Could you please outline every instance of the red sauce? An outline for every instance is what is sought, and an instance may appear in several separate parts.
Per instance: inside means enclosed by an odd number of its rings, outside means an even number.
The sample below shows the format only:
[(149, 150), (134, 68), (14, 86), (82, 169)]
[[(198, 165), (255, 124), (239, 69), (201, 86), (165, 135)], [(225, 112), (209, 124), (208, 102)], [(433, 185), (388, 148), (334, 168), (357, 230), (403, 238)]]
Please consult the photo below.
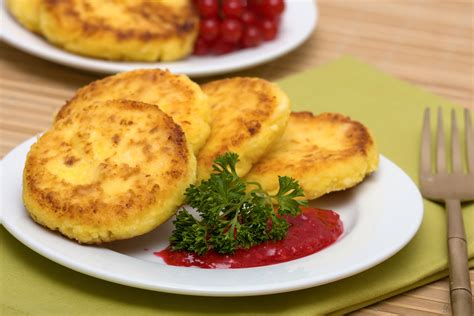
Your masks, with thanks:
[(262, 266), (285, 262), (306, 256), (314, 253), (330, 245), (336, 241), (343, 232), (343, 225), (338, 214), (330, 210), (325, 210), (313, 208), (303, 208), (302, 213), (295, 217), (288, 217), (287, 220), (291, 225), (284, 240), (278, 241), (269, 241), (255, 246), (248, 249), (239, 249), (232, 255), (225, 255), (219, 254), (212, 250), (201, 256), (191, 252), (183, 251), (172, 251), (169, 247), (154, 254), (162, 258), (167, 264), (175, 266), (194, 266), (211, 269), (214, 268), (244, 268)]

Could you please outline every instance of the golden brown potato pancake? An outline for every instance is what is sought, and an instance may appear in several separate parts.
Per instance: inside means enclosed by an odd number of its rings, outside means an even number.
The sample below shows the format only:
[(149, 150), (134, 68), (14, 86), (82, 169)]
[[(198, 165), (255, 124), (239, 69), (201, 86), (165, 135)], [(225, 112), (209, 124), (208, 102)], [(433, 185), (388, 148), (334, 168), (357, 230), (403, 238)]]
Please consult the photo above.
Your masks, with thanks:
[(210, 132), (211, 110), (206, 96), (198, 85), (184, 75), (175, 75), (167, 71), (156, 69), (150, 69), (125, 72), (96, 81), (78, 90), (74, 97), (65, 104), (56, 116), (56, 120), (66, 117), (72, 112), (81, 110), (92, 102), (116, 99), (128, 99), (157, 105), (166, 113), (172, 117), (176, 123), (180, 125), (184, 131), (187, 139), (195, 153), (203, 146)]
[(362, 181), (365, 176), (377, 169), (378, 163), (378, 154), (374, 140), (369, 130), (362, 124), (342, 115), (333, 113), (326, 113), (315, 115), (309, 112), (297, 112), (291, 114), (287, 128), (282, 137), (260, 161), (256, 163), (246, 177), (247, 180), (260, 182), (263, 188), (272, 194), (276, 193), (278, 189), (278, 176), (289, 176), (299, 181), (307, 199), (314, 199), (327, 193), (346, 189), (352, 187)]
[(40, 25), (41, 33), (51, 42), (69, 51), (79, 54), (111, 60), (160, 61), (176, 60), (187, 56), (192, 50), (199, 26), (199, 19), (191, 0), (100, 0), (43, 0), (40, 7)]
[(203, 91), (208, 95), (212, 111), (211, 133), (206, 143), (197, 156), (198, 160), (198, 180), (203, 180), (208, 178), (211, 172), (214, 159), (223, 154), (230, 151), (239, 154), (240, 161), (237, 165), (237, 173), (241, 176), (245, 175), (250, 169), (270, 147), (273, 143), (281, 137), (287, 124), (290, 112), (290, 102), (287, 96), (277, 85), (262, 79), (256, 78), (236, 77), (211, 82), (202, 86)]
[(26, 208), (31, 216), (36, 222), (82, 243), (98, 243), (129, 238), (146, 233), (159, 225), (169, 218), (183, 201), (185, 189), (195, 181), (196, 160), (181, 128), (167, 115), (156, 106), (144, 103), (126, 100), (115, 100), (93, 104), (81, 111), (73, 113), (67, 118), (56, 122), (31, 148), (28, 154), (24, 170), (23, 185), (23, 197)]
[(6, 5), (8, 9), (18, 22), (28, 29), (35, 32), (40, 32), (39, 23), (39, 16), (40, 0), (7, 0)]

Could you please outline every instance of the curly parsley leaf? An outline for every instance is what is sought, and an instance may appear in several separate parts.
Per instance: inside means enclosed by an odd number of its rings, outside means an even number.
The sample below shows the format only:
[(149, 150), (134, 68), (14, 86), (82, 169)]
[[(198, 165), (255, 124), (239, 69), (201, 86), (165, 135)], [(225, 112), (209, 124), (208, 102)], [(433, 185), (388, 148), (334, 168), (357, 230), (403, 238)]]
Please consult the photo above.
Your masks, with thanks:
[[(279, 191), (272, 196), (263, 190), (259, 183), (248, 182), (237, 175), (236, 168), (238, 161), (238, 155), (234, 153), (227, 153), (214, 160), (213, 172), (208, 180), (202, 181), (200, 185), (191, 185), (185, 192), (185, 202), (196, 210), (200, 219), (195, 218), (183, 208), (178, 212), (174, 222), (175, 228), (170, 238), (170, 244), (173, 250), (187, 250), (201, 255), (212, 249), (219, 253), (227, 254), (232, 253), (239, 248), (248, 248), (269, 240), (280, 240), (285, 238), (289, 225), (282, 215), (297, 215), (300, 211), (300, 206), (307, 205), (307, 201), (296, 199), (303, 197), (303, 191), (296, 180), (289, 177), (279, 177)], [(253, 190), (247, 190), (248, 186), (253, 186)]]
[(279, 176), (279, 192), (273, 197), (278, 201), (279, 209), (279, 213), (282, 214), (296, 215), (295, 210), (299, 210), (299, 206), (307, 206), (307, 200), (297, 200), (296, 198), (304, 196), (303, 191), (298, 182), (290, 177), (284, 176)]

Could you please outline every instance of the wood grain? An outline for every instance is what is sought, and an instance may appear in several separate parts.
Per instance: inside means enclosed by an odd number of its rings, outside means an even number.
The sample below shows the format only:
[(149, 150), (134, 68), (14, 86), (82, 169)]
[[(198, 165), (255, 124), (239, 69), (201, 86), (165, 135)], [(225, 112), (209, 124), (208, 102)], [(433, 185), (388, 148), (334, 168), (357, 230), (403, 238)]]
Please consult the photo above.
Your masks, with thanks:
[[(430, 0), (352, 0), (319, 0), (320, 17), (317, 29), (306, 43), (291, 53), (267, 64), (237, 73), (236, 75), (258, 76), (273, 80), (316, 66), (343, 55), (352, 55), (363, 61), (374, 65), (390, 74), (445, 97), (463, 106), (474, 109), (474, 59), (473, 54), (474, 2), (469, 0), (440, 1)], [(35, 134), (48, 128), (55, 112), (75, 90), (100, 76), (51, 63), (29, 55), (0, 42), (0, 156), (2, 157), (15, 146)], [(448, 283), (447, 278), (354, 312), (352, 315), (429, 315), (450, 313)], [(215, 76), (197, 80), (203, 82), (215, 79)], [(474, 270), (470, 274), (473, 289)]]

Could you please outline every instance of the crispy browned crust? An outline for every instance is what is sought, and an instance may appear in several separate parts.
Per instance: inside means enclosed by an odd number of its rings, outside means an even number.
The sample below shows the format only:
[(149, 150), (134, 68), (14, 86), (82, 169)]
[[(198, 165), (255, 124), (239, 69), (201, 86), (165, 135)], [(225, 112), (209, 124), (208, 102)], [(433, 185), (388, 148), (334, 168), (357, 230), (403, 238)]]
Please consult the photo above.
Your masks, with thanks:
[[(215, 117), (212, 123), (212, 128), (216, 134), (227, 127), (229, 122), (218, 118), (227, 116), (230, 110), (235, 110), (238, 112), (238, 103), (246, 101), (245, 96), (251, 94), (258, 99), (258, 105), (244, 113), (237, 113), (232, 121), (233, 127), (236, 132), (231, 135), (225, 135), (222, 142), (214, 149), (215, 151), (212, 156), (202, 158), (207, 160), (207, 164), (212, 164), (215, 158), (227, 152), (233, 147), (237, 147), (241, 145), (249, 139), (259, 133), (261, 128), (261, 123), (270, 117), (278, 105), (276, 97), (269, 87), (256, 78), (238, 77), (215, 81), (202, 86), (204, 92), (210, 97), (211, 107)], [(228, 87), (232, 87), (232, 91), (228, 91)]]
[(129, 99), (157, 105), (166, 113), (170, 115), (176, 123), (180, 125), (184, 131), (188, 140), (196, 153), (202, 147), (210, 132), (210, 109), (207, 98), (198, 85), (193, 82), (186, 76), (173, 74), (167, 70), (153, 69), (139, 69), (110, 76), (93, 82), (83, 87), (77, 91), (73, 98), (67, 101), (57, 114), (55, 120), (63, 119), (74, 111), (86, 107), (92, 102), (113, 99)]
[(227, 152), (232, 151), (239, 154), (241, 161), (238, 165), (238, 173), (243, 176), (257, 160), (267, 151), (271, 144), (281, 136), (287, 123), (290, 110), (290, 103), (288, 98), (278, 86), (260, 78), (242, 77), (236, 77), (214, 81), (201, 86), (203, 90), (208, 96), (212, 112), (211, 133), (207, 142), (198, 155), (198, 179), (205, 179), (210, 171), (214, 159)]
[[(316, 115), (311, 112), (305, 111), (300, 112), (292, 112), (290, 116), (290, 121), (299, 124), (304, 123), (317, 125), (322, 122), (332, 125), (336, 128), (339, 126), (346, 126), (348, 127), (345, 133), (344, 142), (340, 144), (340, 151), (337, 152), (337, 159), (343, 159), (346, 157), (352, 157), (359, 154), (365, 155), (374, 147), (374, 142), (368, 130), (364, 125), (357, 121), (352, 120), (350, 117), (337, 113), (323, 113)], [(304, 164), (300, 166), (303, 171), (308, 166), (313, 166), (321, 160), (327, 159), (327, 156), (318, 156), (316, 150), (313, 155), (307, 154), (305, 158), (300, 161)]]
[[(290, 127), (295, 126), (308, 127), (301, 132), (311, 133), (311, 127), (316, 128), (321, 123), (332, 125), (336, 129), (345, 125), (346, 129), (344, 136), (343, 141), (338, 143), (338, 150), (328, 151), (324, 148), (320, 147), (317, 143), (308, 144), (307, 148), (312, 150), (304, 153), (302, 156), (300, 152), (294, 152), (294, 159), (290, 160), (279, 159), (273, 163), (266, 161), (264, 156), (261, 162), (254, 165), (252, 172), (258, 173), (276, 169), (281, 171), (290, 170), (297, 170), (303, 174), (309, 170), (325, 168), (329, 160), (333, 160), (343, 161), (359, 155), (364, 156), (373, 148), (374, 144), (373, 140), (366, 127), (359, 122), (352, 120), (348, 117), (337, 113), (324, 113), (316, 115), (310, 112), (302, 111), (304, 112), (292, 112), (290, 116)], [(305, 140), (297, 137), (291, 137), (287, 142), (295, 144), (299, 143), (304, 144)], [(295, 164), (294, 160), (299, 162)]]
[[(26, 207), (34, 219), (41, 224), (83, 243), (95, 243), (132, 237), (149, 231), (171, 216), (182, 201), (184, 189), (195, 180), (195, 160), (181, 128), (167, 115), (156, 106), (139, 102), (126, 100), (114, 100), (103, 103), (96, 103), (55, 123), (32, 147), (28, 155), (24, 170), (24, 199)], [(85, 179), (81, 179), (83, 174), (89, 175)], [(156, 167), (158, 161), (161, 167)]]
[[(187, 102), (193, 102), (196, 98), (196, 92), (189, 86), (188, 82), (184, 82), (181, 78), (173, 74), (167, 70), (153, 69), (141, 69), (124, 72), (97, 80), (77, 90), (75, 95), (62, 106), (55, 118), (56, 121), (65, 117), (71, 113), (75, 106), (79, 106), (83, 107), (86, 104), (107, 98), (108, 91), (118, 86), (124, 89), (122, 98), (132, 99), (147, 89), (151, 89), (154, 85), (157, 87), (164, 85), (171, 87), (179, 94), (179, 99), (184, 100), (183, 104)], [(127, 85), (131, 85), (138, 82), (143, 82), (143, 85), (127, 91)], [(154, 104), (159, 102), (160, 98), (165, 97), (160, 95), (155, 95), (154, 100), (144, 102)], [(185, 112), (182, 114), (191, 115), (192, 111), (187, 107), (183, 106), (178, 109)], [(125, 94), (129, 91), (130, 95)], [(143, 102), (145, 101), (135, 100)]]
[(324, 113), (316, 115), (310, 112), (292, 112), (290, 118), (287, 129), (279, 142), (275, 144), (272, 148), (251, 170), (247, 176), (249, 180), (260, 182), (265, 189), (272, 193), (278, 189), (278, 176), (289, 176), (299, 181), (308, 199), (312, 199), (333, 191), (342, 190), (353, 186), (360, 182), (368, 174), (376, 170), (378, 163), (378, 154), (374, 140), (369, 130), (362, 124), (338, 113)]
[[(199, 21), (197, 14), (191, 4), (185, 6), (177, 10), (161, 3), (158, 1), (147, 1), (141, 0), (133, 2), (122, 1), (123, 3), (117, 2), (125, 8), (130, 20), (138, 20), (147, 27), (138, 28), (133, 23), (126, 25), (114, 26), (104, 23), (99, 19), (90, 19), (89, 17), (94, 13), (93, 8), (88, 1), (72, 0), (43, 0), (44, 4), (44, 9), (61, 25), (72, 25), (80, 31), (83, 37), (92, 36), (98, 33), (107, 33), (112, 34), (118, 41), (134, 39), (145, 42), (153, 40), (163, 40), (171, 38), (184, 38), (195, 32)], [(83, 10), (80, 14), (78, 11), (79, 7)]]

